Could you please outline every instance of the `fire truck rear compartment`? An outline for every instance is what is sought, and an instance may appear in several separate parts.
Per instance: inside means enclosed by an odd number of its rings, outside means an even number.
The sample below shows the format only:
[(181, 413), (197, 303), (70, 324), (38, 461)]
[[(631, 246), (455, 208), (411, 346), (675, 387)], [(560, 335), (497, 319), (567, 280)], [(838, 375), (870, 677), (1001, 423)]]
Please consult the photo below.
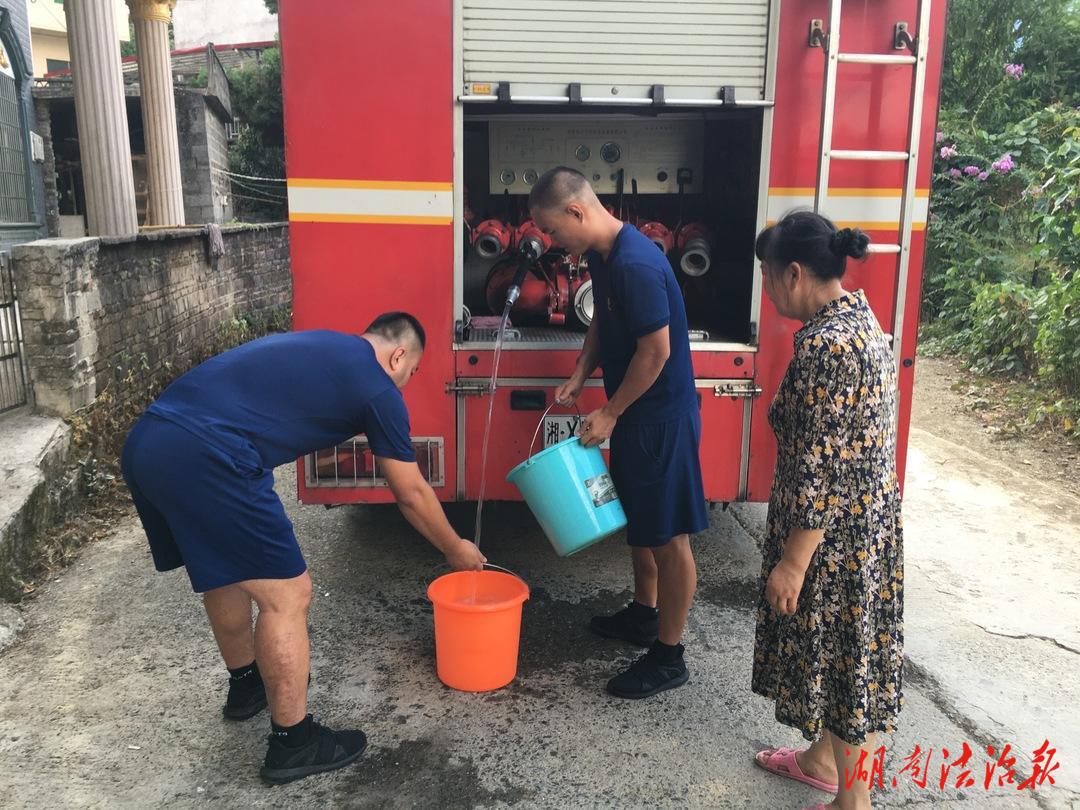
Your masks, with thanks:
[[(664, 115), (614, 112), (588, 113), (498, 111), (489, 106), (477, 112), (466, 111), (463, 129), (464, 210), (459, 214), (464, 234), (462, 301), (469, 317), (476, 320), (460, 334), (465, 346), (489, 344), (495, 333), (481, 318), (495, 315), (491, 301), (502, 301), (510, 255), (518, 237), (530, 228), (527, 195), (538, 175), (559, 164), (582, 170), (610, 211), (641, 230), (665, 252), (684, 293), (692, 345), (753, 344), (752, 297), (756, 265), (752, 250), (758, 224), (759, 177), (762, 124), (761, 109), (688, 112)], [(538, 263), (513, 314), (507, 349), (529, 343), (579, 345), (592, 308), (587, 269), (555, 249)]]

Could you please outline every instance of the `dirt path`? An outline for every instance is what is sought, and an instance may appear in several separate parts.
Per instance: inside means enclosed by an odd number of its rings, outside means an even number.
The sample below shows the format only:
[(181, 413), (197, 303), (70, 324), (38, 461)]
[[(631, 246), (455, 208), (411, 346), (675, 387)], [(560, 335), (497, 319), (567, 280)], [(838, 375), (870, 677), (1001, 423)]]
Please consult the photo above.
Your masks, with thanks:
[(973, 450), (984, 456), (1039, 480), (1053, 482), (1067, 490), (1080, 493), (1080, 445), (1038, 433), (1016, 435), (1014, 431), (1003, 430), (1001, 424), (1006, 418), (995, 406), (988, 393), (977, 385), (965, 381), (966, 375), (957, 363), (949, 360), (920, 357), (916, 366), (916, 393), (913, 405), (912, 426), (933, 432), (937, 436)]

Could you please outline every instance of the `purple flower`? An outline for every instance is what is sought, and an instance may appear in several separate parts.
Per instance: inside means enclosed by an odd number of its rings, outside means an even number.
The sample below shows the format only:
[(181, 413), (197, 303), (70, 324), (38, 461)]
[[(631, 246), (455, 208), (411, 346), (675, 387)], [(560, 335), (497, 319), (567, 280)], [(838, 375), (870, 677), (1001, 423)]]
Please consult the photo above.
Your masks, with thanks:
[(1018, 64), (1010, 63), (1003, 66), (1007, 77), (1018, 80), (1024, 75), (1024, 64)]
[(1007, 173), (1011, 171), (1015, 168), (1015, 163), (1010, 154), (1007, 153), (998, 160), (992, 163), (992, 168), (996, 171), (1003, 173)]
[(981, 173), (981, 169), (977, 166), (966, 166), (963, 171), (966, 175), (971, 176), (975, 176)]
[(938, 131), (936, 134), (936, 143), (940, 145), (945, 141), (946, 137), (944, 132)]
[(952, 145), (942, 147), (939, 151), (939, 154), (942, 159), (947, 159), (954, 157), (958, 154), (956, 148)]
[(989, 171), (983, 171), (978, 174), (978, 181), (985, 181), (989, 176)]
[(952, 168), (948, 171), (951, 178), (957, 179), (962, 178), (963, 174), (960, 169), (956, 168)]

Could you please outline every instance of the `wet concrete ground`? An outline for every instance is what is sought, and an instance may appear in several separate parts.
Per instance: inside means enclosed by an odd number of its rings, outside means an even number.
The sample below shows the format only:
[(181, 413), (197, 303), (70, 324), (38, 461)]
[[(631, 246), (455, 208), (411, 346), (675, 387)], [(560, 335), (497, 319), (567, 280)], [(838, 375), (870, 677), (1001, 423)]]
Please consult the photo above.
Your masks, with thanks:
[[(154, 575), (137, 523), (129, 519), (110, 538), (91, 547), (26, 606), (22, 639), (0, 655), (0, 807), (323, 807), (466, 808), (483, 807), (690, 807), (798, 809), (829, 797), (753, 767), (752, 752), (769, 745), (799, 743), (799, 735), (775, 723), (768, 703), (749, 692), (759, 535), (765, 512), (759, 505), (712, 511), (712, 530), (694, 539), (702, 586), (686, 632), (691, 683), (655, 699), (629, 703), (606, 696), (601, 687), (637, 651), (590, 635), (584, 627), (592, 613), (618, 608), (628, 598), (629, 560), (624, 545), (612, 539), (567, 561), (556, 557), (523, 506), (495, 505), (485, 516), (485, 554), (529, 581), (518, 679), (505, 690), (475, 696), (446, 689), (435, 678), (432, 618), (424, 588), (441, 571), (440, 558), (391, 508), (303, 508), (295, 503), (290, 469), (278, 481), (308, 559), (316, 589), (311, 615), (313, 659), (312, 708), (325, 723), (362, 727), (372, 743), (357, 766), (283, 787), (265, 787), (257, 777), (269, 723), (265, 714), (238, 725), (221, 720), (225, 674), (200, 608), (182, 572)], [(1073, 496), (918, 428), (914, 434), (907, 503), (907, 704), (897, 733), (887, 741), (886, 789), (875, 798), (879, 808), (918, 805), (965, 808), (1080, 807), (1080, 741), (1075, 728), (1079, 604), (1076, 599), (1080, 504)], [(1017, 771), (1030, 773), (1030, 752), (1046, 737), (1057, 747), (1057, 783), (1034, 792), (982, 787), (986, 744), (1011, 743), (1019, 756)], [(937, 788), (942, 746), (957, 754), (966, 740), (975, 750), (971, 766), (977, 786), (963, 791)], [(916, 746), (934, 751), (926, 790), (897, 775)], [(472, 523), (469, 508), (455, 508), (452, 517), (463, 530)]]

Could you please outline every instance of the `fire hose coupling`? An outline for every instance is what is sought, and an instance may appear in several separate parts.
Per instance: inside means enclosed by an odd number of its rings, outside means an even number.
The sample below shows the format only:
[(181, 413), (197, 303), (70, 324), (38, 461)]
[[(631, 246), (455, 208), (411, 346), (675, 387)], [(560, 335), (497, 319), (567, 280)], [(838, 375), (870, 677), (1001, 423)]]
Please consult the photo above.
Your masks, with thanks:
[(542, 255), (551, 249), (552, 243), (550, 237), (541, 230), (532, 219), (522, 222), (516, 231), (514, 243), (517, 247), (518, 252), (522, 258), (532, 262), (538, 261)]
[(472, 244), (478, 255), (485, 259), (495, 259), (510, 249), (514, 234), (513, 229), (507, 224), (497, 219), (489, 219), (479, 224), (472, 233)]
[(671, 251), (674, 245), (674, 237), (669, 228), (659, 222), (649, 221), (639, 225), (639, 231), (653, 242), (662, 253), (666, 255)]
[(517, 256), (517, 269), (512, 282), (507, 292), (506, 307), (510, 308), (516, 303), (522, 291), (522, 287), (531, 265), (537, 262), (551, 247), (551, 239), (530, 219), (522, 223), (516, 231), (514, 241), (516, 248), (515, 252)]
[(701, 223), (691, 223), (681, 227), (676, 234), (675, 241), (677, 249), (681, 252), (680, 261), (680, 268), (687, 276), (698, 277), (705, 275), (711, 267), (711, 245), (713, 238), (711, 231)]

